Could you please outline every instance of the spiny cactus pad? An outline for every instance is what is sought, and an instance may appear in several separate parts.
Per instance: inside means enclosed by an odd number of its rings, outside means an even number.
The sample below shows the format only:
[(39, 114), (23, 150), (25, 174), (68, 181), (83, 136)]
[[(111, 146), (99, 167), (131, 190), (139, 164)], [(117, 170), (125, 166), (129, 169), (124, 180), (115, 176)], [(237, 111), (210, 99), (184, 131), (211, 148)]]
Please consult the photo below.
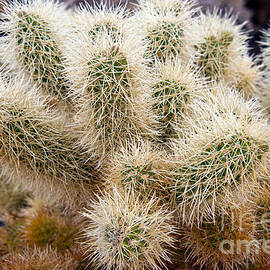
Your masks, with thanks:
[(68, 91), (67, 86), (68, 84), (63, 75), (63, 67), (61, 59), (61, 53), (58, 48), (56, 43), (52, 38), (50, 29), (48, 23), (47, 23), (37, 15), (27, 13), (22, 11), (18, 15), (19, 19), (18, 22), (17, 41), (19, 48), (19, 58), (23, 60), (24, 67), (32, 74), (33, 78), (41, 84), (43, 88), (53, 95), (60, 97), (66, 97)]
[(211, 78), (215, 78), (215, 76), (219, 75), (224, 72), (224, 70), (226, 67), (226, 63), (229, 63), (227, 58), (229, 47), (233, 39), (233, 35), (228, 32), (223, 32), (219, 37), (211, 36), (206, 38), (205, 42), (195, 47), (199, 52), (198, 66), (202, 67), (202, 73), (206, 76)]
[(164, 21), (159, 25), (157, 25), (155, 29), (150, 30), (146, 38), (145, 39), (148, 44), (149, 52), (152, 53), (152, 58), (156, 57), (160, 60), (164, 60), (167, 54), (168, 55), (173, 54), (173, 55), (179, 52), (179, 47), (181, 46), (181, 42), (180, 41), (183, 34), (183, 30), (178, 26), (172, 23)]
[[(6, 155), (9, 151), (9, 159), (15, 162), (17, 160), (38, 174), (39, 173), (47, 175), (50, 174), (51, 176), (64, 179), (70, 177), (78, 180), (80, 174), (81, 177), (86, 179), (89, 174), (88, 169), (91, 168), (86, 165), (79, 153), (75, 154), (76, 149), (72, 147), (67, 152), (65, 136), (59, 138), (59, 131), (50, 125), (49, 119), (39, 119), (41, 118), (30, 113), (31, 111), (24, 110), (14, 106), (3, 106), (1, 109), (7, 113), (2, 115), (2, 121), (6, 120), (5, 124), (2, 128), (2, 141), (7, 147), (8, 145), (12, 148), (6, 150)], [(81, 161), (80, 169), (78, 170), (74, 170), (78, 165)], [(82, 174), (78, 173), (81, 171)]]
[(202, 219), (205, 216), (211, 216), (214, 208), (214, 203), (216, 199), (227, 191), (233, 188), (237, 189), (250, 173), (256, 169), (262, 158), (269, 150), (268, 144), (264, 142), (259, 142), (243, 133), (236, 133), (216, 140), (211, 142), (198, 153), (186, 160), (183, 165), (176, 169), (175, 174), (178, 180), (175, 187), (176, 193), (176, 197), (182, 211), (192, 212), (188, 216), (184, 215), (188, 219), (184, 222), (192, 223)]
[(187, 105), (189, 98), (189, 94), (186, 90), (184, 86), (181, 86), (179, 82), (167, 80), (164, 81), (161, 81), (153, 86), (154, 93), (153, 96), (155, 101), (154, 108), (157, 112), (161, 123), (165, 131), (165, 135), (172, 135), (173, 131), (172, 124), (176, 123), (178, 115), (184, 112), (185, 103)]
[(171, 246), (175, 229), (171, 222), (171, 214), (162, 207), (155, 208), (156, 201), (152, 197), (149, 201), (144, 203), (137, 198), (130, 192), (121, 194), (114, 190), (112, 195), (107, 194), (104, 198), (100, 198), (93, 206), (93, 210), (86, 209), (82, 214), (87, 220), (87, 226), (85, 229), (85, 241), (84, 245), (87, 253), (91, 257), (94, 264), (104, 269), (109, 269), (116, 264), (122, 269), (128, 268), (131, 269), (147, 269), (150, 267), (161, 269), (158, 265), (162, 265), (168, 258), (168, 254), (169, 250), (165, 250), (165, 247)]

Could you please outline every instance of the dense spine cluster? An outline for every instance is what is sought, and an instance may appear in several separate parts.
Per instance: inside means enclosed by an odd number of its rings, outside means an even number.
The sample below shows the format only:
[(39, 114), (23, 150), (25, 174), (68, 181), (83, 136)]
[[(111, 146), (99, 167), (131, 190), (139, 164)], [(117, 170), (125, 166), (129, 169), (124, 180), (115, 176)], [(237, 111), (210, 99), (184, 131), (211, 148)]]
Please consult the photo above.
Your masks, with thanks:
[(135, 41), (129, 36), (124, 36), (116, 41), (111, 37), (110, 33), (97, 32), (97, 36), (94, 44), (84, 28), (71, 38), (71, 42), (66, 51), (66, 57), (68, 61), (65, 66), (73, 88), (70, 94), (78, 111), (75, 124), (83, 131), (81, 143), (84, 145), (92, 144), (93, 137), (97, 137), (101, 152), (108, 154), (113, 153), (121, 147), (128, 145), (128, 140), (138, 137), (143, 137), (151, 139), (155, 139), (158, 132), (155, 127), (156, 123), (155, 116), (151, 110), (152, 99), (148, 81), (151, 74), (149, 73), (142, 55), (143, 48), (140, 42)]
[[(259, 70), (254, 63), (253, 59), (249, 56), (247, 48), (247, 41), (248, 37), (244, 30), (243, 25), (236, 25), (236, 18), (229, 14), (222, 16), (221, 13), (216, 10), (212, 13), (208, 12), (201, 15), (198, 24), (195, 24), (193, 30), (196, 35), (196, 40), (193, 46), (193, 52), (195, 55), (195, 64), (200, 68), (202, 75), (209, 79), (211, 83), (220, 82), (220, 81), (225, 83), (229, 86), (235, 88), (247, 98), (253, 94), (260, 79), (260, 74)], [(245, 65), (245, 71), (241, 70)]]
[[(251, 112), (247, 102), (244, 108), (237, 110), (233, 110), (226, 106), (227, 110), (226, 112), (222, 104), (218, 104), (219, 99), (213, 97), (212, 101), (208, 104), (200, 101), (195, 104), (196, 110), (193, 116), (186, 120), (186, 129), (183, 134), (184, 140), (181, 138), (175, 141), (171, 148), (175, 150), (173, 158), (175, 179), (175, 183), (172, 187), (176, 193), (176, 197), (180, 207), (180, 213), (184, 221), (190, 224), (198, 223), (205, 217), (215, 218), (215, 205), (219, 198), (228, 192), (230, 193), (234, 189), (238, 189), (243, 183), (255, 181), (260, 174), (264, 175), (268, 177), (269, 172), (266, 168), (269, 161), (269, 140), (268, 142), (269, 131), (266, 120), (265, 121), (257, 111)], [(204, 115), (197, 121), (198, 117), (202, 112)], [(235, 100), (239, 95), (234, 95)], [(242, 106), (244, 107), (244, 100)]]
[(157, 207), (158, 201), (153, 197), (148, 200), (142, 200), (133, 193), (130, 189), (121, 194), (114, 187), (112, 194), (107, 194), (104, 198), (100, 198), (90, 207), (94, 209), (87, 209), (83, 212), (83, 216), (87, 219), (85, 231), (85, 248), (90, 258), (93, 257), (94, 264), (105, 269), (110, 269), (115, 265), (121, 269), (150, 269), (148, 268), (159, 269), (165, 262), (170, 260), (169, 257), (170, 249), (173, 249), (174, 235), (176, 229), (173, 225), (172, 213), (163, 207)]
[(199, 75), (197, 71), (189, 64), (185, 64), (178, 59), (173, 59), (157, 64), (157, 71), (156, 78), (152, 84), (152, 96), (154, 101), (153, 108), (154, 112), (157, 114), (159, 123), (161, 128), (161, 141), (165, 141), (178, 135), (176, 131), (177, 127), (181, 126), (184, 115), (188, 112), (190, 103), (195, 99), (203, 98), (203, 96), (206, 92), (205, 88), (206, 84), (204, 80)]
[(187, 53), (191, 44), (192, 36), (189, 34), (190, 30), (190, 25), (193, 25), (194, 21), (194, 15), (197, 11), (193, 2), (188, 0), (183, 1), (171, 1), (165, 3), (161, 1), (141, 1), (140, 9), (137, 12), (130, 20), (130, 27), (136, 31), (140, 37), (145, 43), (147, 47), (146, 56), (151, 60), (150, 64), (153, 64), (156, 60), (163, 61), (171, 57), (175, 57), (180, 54), (185, 60), (188, 58)]
[(120, 190), (132, 189), (137, 194), (135, 195), (141, 198), (150, 197), (154, 195), (169, 203), (173, 198), (169, 190), (170, 185), (173, 183), (171, 176), (170, 167), (167, 163), (166, 152), (160, 150), (149, 143), (142, 142), (138, 143), (133, 142), (129, 148), (122, 148), (120, 152), (111, 160), (105, 175), (106, 184), (109, 188), (115, 186)]
[[(97, 163), (91, 155), (87, 153), (86, 149), (78, 146), (76, 140), (71, 133), (67, 132), (67, 128), (62, 124), (61, 119), (50, 112), (41, 101), (39, 96), (34, 89), (29, 88), (26, 82), (19, 81), (15, 83), (1, 83), (1, 94), (0, 101), (1, 105), (0, 120), (1, 125), (0, 132), (1, 147), (0, 151), (2, 172), (8, 176), (16, 177), (19, 181), (23, 181), (24, 185), (34, 188), (37, 194), (43, 195), (54, 200), (60, 200), (66, 197), (66, 200), (73, 204), (72, 199), (76, 200), (75, 194), (81, 189), (97, 181), (95, 168)], [(57, 197), (53, 198), (53, 192), (56, 192)], [(73, 193), (73, 198), (69, 199), (70, 193)]]

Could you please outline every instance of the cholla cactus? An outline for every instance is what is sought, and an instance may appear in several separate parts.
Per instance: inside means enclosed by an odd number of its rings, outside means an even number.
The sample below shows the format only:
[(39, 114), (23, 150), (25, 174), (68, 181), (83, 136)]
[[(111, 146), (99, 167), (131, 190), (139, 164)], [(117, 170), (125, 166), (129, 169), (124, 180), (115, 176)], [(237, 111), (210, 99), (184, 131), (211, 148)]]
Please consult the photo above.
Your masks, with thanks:
[(88, 34), (83, 31), (71, 37), (72, 41), (67, 48), (66, 57), (67, 58), (66, 69), (73, 86), (73, 91), (71, 95), (79, 110), (76, 125), (83, 130), (81, 142), (84, 145), (92, 144), (93, 136), (97, 137), (102, 150), (108, 153), (113, 153), (122, 146), (126, 145), (129, 139), (136, 137), (147, 137), (154, 139), (157, 133), (154, 128), (156, 122), (154, 115), (151, 111), (152, 100), (148, 81), (150, 76), (146, 67), (142, 56), (143, 48), (138, 40), (130, 37), (125, 37), (116, 42), (112, 40), (111, 36), (103, 34), (94, 44)]
[(168, 0), (165, 2), (161, 0), (139, 0), (140, 8), (143, 9), (151, 8), (155, 10), (158, 14), (162, 13), (166, 14), (168, 12), (172, 12), (175, 16), (179, 16), (183, 15), (183, 13), (187, 12), (191, 12), (191, 18), (198, 10), (196, 6), (196, 2), (192, 0), (179, 1), (177, 0)]
[[(12, 74), (8, 69), (7, 64), (3, 64), (4, 61), (0, 58), (0, 72), (1, 76), (8, 80), (11, 77), (15, 75), (16, 74)], [(1, 58), (1, 54), (0, 56)]]
[(89, 38), (93, 43), (97, 39), (104, 34), (110, 36), (113, 41), (117, 42), (117, 41), (123, 37), (121, 36), (126, 34), (125, 31), (127, 30), (125, 26), (126, 25), (126, 21), (125, 17), (128, 16), (123, 8), (119, 6), (116, 8), (109, 8), (102, 2), (99, 7), (91, 8), (93, 7), (87, 6), (78, 10), (77, 9), (73, 16), (76, 23), (72, 25), (77, 31), (81, 31), (89, 34)]
[(170, 167), (168, 167), (166, 160), (166, 152), (158, 150), (158, 149), (149, 143), (143, 142), (138, 143), (133, 143), (129, 148), (124, 148), (118, 153), (114, 155), (114, 159), (111, 161), (105, 178), (108, 186), (111, 187), (115, 185), (120, 190), (133, 189), (139, 197), (145, 198), (147, 196), (153, 197), (153, 193), (160, 198), (164, 198), (162, 202), (166, 201), (171, 204), (172, 196), (168, 189), (172, 182), (170, 178)]
[(199, 228), (195, 226), (191, 227), (181, 227), (182, 242), (187, 254), (187, 260), (205, 269), (218, 270), (225, 269), (223, 270), (239, 269), (247, 266), (249, 262), (254, 262), (258, 256), (257, 251), (259, 248), (259, 244), (256, 240), (253, 228), (254, 217), (252, 210), (252, 205), (244, 198), (238, 194), (238, 201), (231, 202), (227, 207), (226, 211), (220, 209), (216, 209), (215, 216), (215, 220), (204, 220)]
[(238, 114), (233, 111), (229, 111), (220, 110), (220, 106), (216, 105), (217, 100), (214, 100), (213, 105), (203, 102), (199, 102), (193, 107), (197, 109), (194, 116), (186, 120), (190, 123), (182, 138), (184, 139), (177, 140), (173, 147), (175, 152), (172, 163), (175, 163), (175, 177), (176, 181), (174, 186), (179, 204), (182, 220), (190, 224), (194, 224), (206, 217), (214, 218), (216, 201), (220, 200), (220, 196), (240, 187), (242, 183), (247, 183), (253, 181), (257, 181), (257, 178), (260, 174), (269, 175), (268, 165), (269, 159), (269, 129), (266, 120), (262, 118), (260, 113), (250, 111), (248, 118), (246, 113)]
[(269, 29), (267, 29), (263, 31), (263, 41), (261, 41), (262, 48), (262, 52), (261, 56), (264, 64), (267, 68), (268, 69), (270, 69), (270, 49), (269, 51), (270, 43), (270, 34)]
[[(198, 24), (194, 25), (193, 30), (193, 35), (197, 37), (196, 45), (194, 43), (195, 53), (195, 62), (201, 69), (202, 74), (212, 80), (220, 81), (224, 81), (231, 84), (233, 84), (246, 94), (254, 91), (254, 85), (257, 81), (259, 76), (258, 70), (252, 64), (252, 59), (249, 58), (247, 51), (246, 44), (247, 36), (243, 29), (243, 25), (236, 25), (236, 18), (229, 14), (222, 15), (216, 10), (212, 13), (208, 13), (200, 16), (200, 20)], [(239, 67), (239, 61), (247, 64), (249, 72), (244, 75), (241, 75), (242, 71)], [(248, 90), (244, 87), (239, 87), (239, 80), (241, 83), (242, 80), (247, 82)], [(253, 73), (257, 74), (254, 77)]]
[(106, 194), (103, 198), (99, 197), (97, 202), (93, 203), (90, 209), (86, 209), (82, 214), (86, 219), (86, 226), (84, 230), (85, 240), (83, 244), (91, 262), (96, 266), (105, 269), (111, 269), (115, 266), (119, 269), (160, 269), (164, 265), (166, 261), (170, 261), (169, 254), (174, 242), (174, 234), (176, 229), (172, 224), (172, 213), (168, 212), (164, 207), (157, 207), (158, 200), (153, 198), (143, 201), (133, 193), (129, 191), (122, 194), (113, 188), (112, 194)]
[[(255, 98), (247, 100), (262, 88), (266, 96), (270, 68), (269, 37), (266, 33), (262, 58), (265, 62), (261, 67), (248, 55), (247, 36), (241, 25), (236, 25), (236, 17), (216, 11), (202, 14), (193, 0), (139, 0), (138, 7), (131, 13), (120, 7), (107, 8), (105, 3), (95, 7), (81, 7), (72, 12), (67, 11), (64, 6), (51, 0), (15, 0), (14, 4), (5, 3), (5, 13), (1, 15), (0, 32), (5, 34), (0, 39), (0, 148), (1, 172), (0, 195), (0, 269), (89, 269), (128, 270), (178, 268), (180, 258), (174, 251), (175, 246), (185, 248), (187, 261), (205, 269), (226, 270), (250, 267), (249, 263), (265, 264), (269, 257), (258, 243), (269, 240), (269, 225), (265, 230), (258, 221), (269, 205), (270, 151), (270, 127), (265, 115)], [(45, 200), (44, 204), (25, 203), (25, 189), (35, 201), (37, 197)], [(255, 249), (248, 250), (250, 241), (255, 242)], [(177, 238), (179, 228), (184, 234)], [(266, 107), (270, 104), (266, 97)], [(82, 227), (77, 226), (83, 220)]]
[(76, 145), (76, 138), (72, 138), (73, 135), (67, 131), (61, 122), (61, 118), (58, 118), (47, 110), (34, 89), (29, 88), (27, 84), (22, 81), (11, 82), (5, 85), (4, 82), (0, 83), (0, 101), (1, 105), (0, 116), (1, 164), (3, 171), (11, 180), (21, 184), (25, 187), (29, 187), (35, 193), (52, 201), (60, 201), (65, 198), (67, 204), (74, 204), (82, 194), (87, 194), (92, 182), (95, 182), (95, 167), (97, 164), (90, 154), (84, 153), (87, 151)]
[(195, 99), (202, 98), (206, 94), (205, 87), (206, 83), (199, 75), (190, 64), (185, 65), (178, 59), (174, 60), (170, 59), (163, 63), (158, 64), (157, 78), (152, 82), (152, 94), (154, 102), (154, 110), (158, 116), (159, 121), (163, 131), (162, 133), (163, 141), (169, 138), (175, 137), (177, 135), (175, 125), (179, 128), (182, 123), (183, 117), (188, 111), (189, 106)]
[(36, 1), (32, 0), (26, 0), (21, 3), (15, 1), (14, 4), (5, 4), (5, 9), (0, 26), (0, 30), (8, 35), (0, 39), (1, 55), (10, 70), (17, 72), (20, 76), (24, 76), (39, 84), (46, 95), (50, 94), (60, 99), (67, 97), (68, 89), (69, 85), (63, 73), (63, 57), (60, 49), (66, 35), (68, 23), (68, 16), (64, 9), (60, 4), (56, 4), (51, 1), (46, 1), (40, 0)]
[(249, 56), (245, 55), (242, 55), (242, 57), (237, 58), (231, 66), (226, 75), (225, 81), (228, 85), (229, 86), (236, 89), (237, 90), (244, 96), (247, 101), (249, 97), (250, 97), (254, 95), (257, 90), (259, 84), (262, 79), (262, 73), (259, 69), (258, 65), (255, 64), (253, 59)]
[(253, 118), (258, 119), (262, 119), (266, 118), (266, 114), (259, 103), (257, 99), (252, 99), (246, 100), (243, 94), (238, 91), (237, 89), (228, 87), (228, 85), (224, 83), (215, 83), (208, 87), (210, 91), (206, 92), (202, 98), (194, 100), (194, 102), (189, 105), (188, 115), (183, 118), (182, 123), (182, 129), (178, 132), (188, 132), (191, 128), (192, 130), (194, 125), (201, 125), (200, 122), (205, 120), (210, 121), (212, 120), (212, 114), (222, 115), (226, 118), (228, 114), (234, 116), (239, 119), (246, 119), (243, 121), (248, 121)]
[(150, 1), (140, 1), (140, 10), (138, 10), (134, 17), (131, 18), (131, 23), (130, 27), (136, 31), (146, 43), (148, 47), (147, 56), (151, 59), (165, 60), (169, 56), (181, 55), (185, 60), (188, 56), (186, 54), (188, 49), (191, 44), (192, 36), (189, 35), (190, 31), (189, 28), (194, 22), (194, 15), (197, 10), (193, 7), (195, 6), (194, 2), (188, 0), (178, 1), (173, 0), (173, 1)]

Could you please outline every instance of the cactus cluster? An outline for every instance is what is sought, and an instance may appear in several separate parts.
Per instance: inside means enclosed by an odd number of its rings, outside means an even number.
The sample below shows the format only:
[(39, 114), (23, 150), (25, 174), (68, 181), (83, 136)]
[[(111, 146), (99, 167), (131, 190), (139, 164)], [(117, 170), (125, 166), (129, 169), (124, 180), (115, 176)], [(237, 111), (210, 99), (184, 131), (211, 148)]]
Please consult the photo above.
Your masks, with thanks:
[(215, 11), (203, 13), (194, 0), (140, 0), (132, 13), (123, 7), (109, 8), (105, 5), (67, 10), (64, 5), (48, 0), (24, 0), (4, 4), (0, 25), (0, 65), (0, 269), (60, 270), (97, 269), (117, 270), (177, 269), (183, 265), (211, 270), (262, 269), (270, 260), (270, 251), (267, 246), (270, 236), (268, 215), (270, 210), (270, 126), (269, 122), (270, 42), (269, 30), (265, 30), (261, 56), (251, 58), (247, 43), (248, 35), (232, 14)]
[(116, 264), (119, 269), (142, 269), (153, 268), (160, 269), (157, 264), (164, 265), (164, 261), (169, 261), (169, 255), (173, 246), (174, 239), (173, 235), (176, 229), (172, 222), (172, 213), (163, 207), (157, 208), (158, 201), (153, 197), (148, 200), (142, 200), (130, 189), (121, 194), (114, 187), (110, 194), (107, 194), (92, 205), (92, 209), (86, 209), (82, 214), (87, 220), (84, 235), (85, 240), (84, 245), (87, 253), (90, 258), (92, 257), (95, 265), (108, 269), (112, 269)]

